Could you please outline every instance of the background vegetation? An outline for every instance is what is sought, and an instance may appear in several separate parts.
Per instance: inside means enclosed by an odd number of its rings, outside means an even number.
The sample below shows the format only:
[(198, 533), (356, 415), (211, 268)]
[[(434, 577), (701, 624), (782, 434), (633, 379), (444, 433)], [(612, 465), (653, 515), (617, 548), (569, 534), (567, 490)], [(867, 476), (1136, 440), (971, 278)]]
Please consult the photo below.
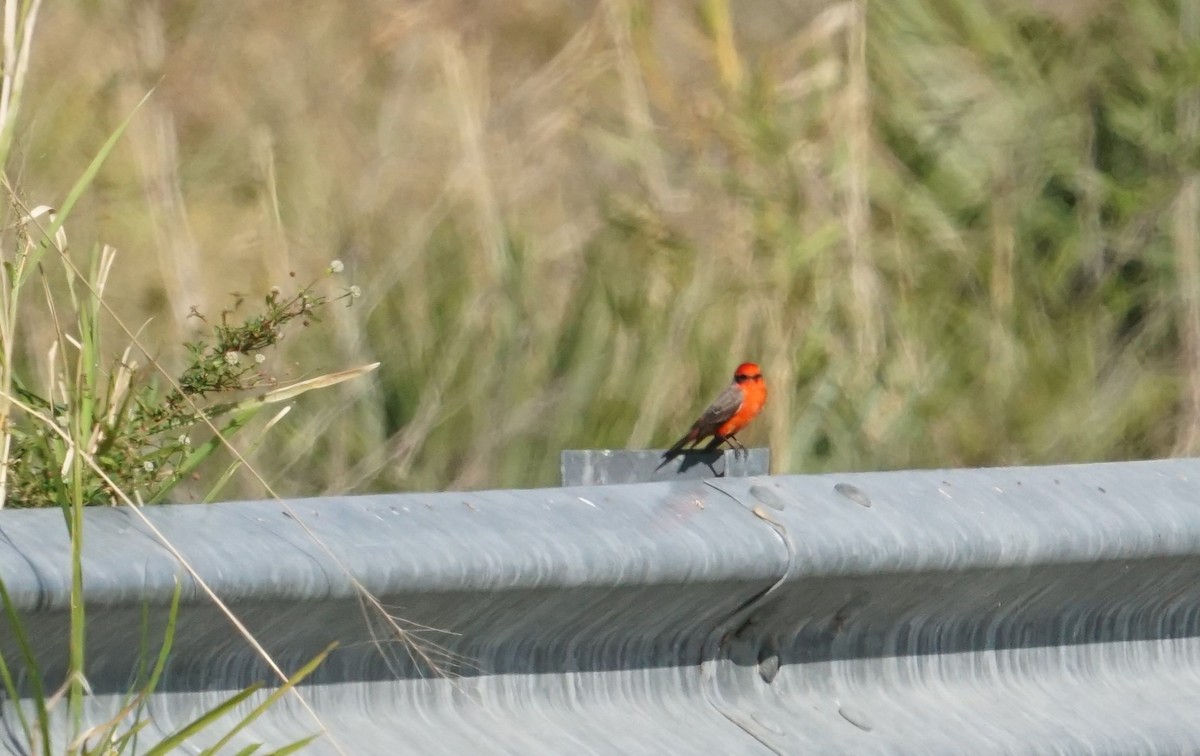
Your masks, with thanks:
[[(249, 459), (281, 493), (553, 485), (561, 448), (666, 446), (746, 358), (763, 364), (772, 399), (746, 443), (771, 445), (776, 472), (1101, 460), (1195, 453), (1200, 414), (1200, 21), (1186, 2), (1076, 0), (1052, 3), (946, 0), (802, 4), (770, 1), (512, 3), (261, 0), (252, 4), (115, 0), (44, 7), (8, 176), (26, 205), (56, 204), (149, 88), (156, 88), (71, 215), (71, 238), (98, 239), (118, 248), (104, 299), (178, 375), (189, 358), (180, 345), (208, 329), (188, 312), (233, 308), (232, 290), (260, 302), (273, 285), (292, 291), (340, 259), (363, 295), (353, 308), (328, 307), (320, 327), (286, 339), (268, 367), (290, 380), (381, 360), (373, 375), (306, 397)], [(45, 386), (53, 322), (29, 300), (16, 359)], [(128, 341), (114, 328), (104, 346), (115, 361)], [(227, 496), (264, 495), (250, 476)]]

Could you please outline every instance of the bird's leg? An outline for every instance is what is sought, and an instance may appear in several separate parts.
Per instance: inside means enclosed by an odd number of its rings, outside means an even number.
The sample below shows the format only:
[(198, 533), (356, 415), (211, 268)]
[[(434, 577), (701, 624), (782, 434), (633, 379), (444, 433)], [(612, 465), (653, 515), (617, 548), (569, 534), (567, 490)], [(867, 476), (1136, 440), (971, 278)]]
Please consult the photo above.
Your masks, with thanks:
[(726, 440), (729, 442), (735, 453), (735, 458), (739, 458), (744, 459), (748, 458), (748, 451), (746, 447), (731, 434)]

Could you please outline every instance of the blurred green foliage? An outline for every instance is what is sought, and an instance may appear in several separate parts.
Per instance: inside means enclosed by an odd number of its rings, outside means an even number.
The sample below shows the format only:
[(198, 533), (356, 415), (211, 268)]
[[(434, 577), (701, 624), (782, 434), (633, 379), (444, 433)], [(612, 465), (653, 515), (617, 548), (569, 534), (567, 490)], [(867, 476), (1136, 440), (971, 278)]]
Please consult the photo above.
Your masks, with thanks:
[[(772, 391), (766, 413), (742, 440), (771, 447), (776, 472), (1101, 460), (1193, 453), (1200, 420), (1200, 122), (1200, 46), (1187, 7), (1163, 1), (1042, 3), (935, 0), (810, 5), (706, 0), (692, 4), (621, 0), (550, 5), (449, 3), (134, 2), (60, 4), (45, 10), (12, 175), (28, 203), (55, 203), (85, 158), (150, 86), (158, 87), (74, 216), (72, 233), (120, 248), (107, 300), (130, 323), (153, 319), (141, 336), (167, 363), (194, 333), (188, 310), (220, 311), (231, 290), (258, 298), (290, 275), (344, 260), (365, 306), (339, 310), (277, 369), (297, 363), (318, 371), (382, 360), (377, 376), (310, 397), (250, 460), (285, 493), (554, 485), (561, 448), (665, 446), (746, 359), (762, 363)], [(36, 365), (42, 348), (35, 334), (23, 356)], [(237, 494), (262, 495), (249, 480)]]

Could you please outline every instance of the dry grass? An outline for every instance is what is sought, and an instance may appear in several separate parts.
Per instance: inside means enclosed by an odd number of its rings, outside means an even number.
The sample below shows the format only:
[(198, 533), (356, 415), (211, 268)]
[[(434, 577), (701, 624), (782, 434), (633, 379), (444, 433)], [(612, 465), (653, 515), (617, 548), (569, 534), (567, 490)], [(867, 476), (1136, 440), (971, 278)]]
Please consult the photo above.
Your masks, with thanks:
[[(364, 292), (363, 305), (333, 313), (274, 368), (288, 378), (381, 360), (378, 377), (304, 399), (252, 461), (288, 495), (330, 490), (429, 489), (554, 484), (560, 448), (664, 445), (745, 358), (763, 363), (773, 392), (766, 416), (746, 442), (771, 445), (777, 472), (1124, 458), (1194, 450), (1197, 411), (1196, 124), (1197, 40), (1179, 34), (1179, 10), (1167, 3), (1070, 2), (1048, 11), (962, 0), (806, 6), (775, 2), (503, 4), (370, 2), (348, 5), (267, 1), (243, 5), (125, 2), (61, 4), (45, 9), (11, 175), (31, 204), (56, 202), (107, 135), (150, 86), (158, 89), (71, 222), (73, 237), (102, 239), (121, 250), (108, 287), (110, 304), (131, 324), (154, 318), (146, 332), (167, 363), (197, 323), (186, 318), (191, 305), (217, 313), (236, 291), (257, 296), (295, 271), (304, 279), (338, 257)], [(24, 358), (42, 371), (38, 332), (31, 328)], [(249, 481), (238, 495), (262, 495)]]

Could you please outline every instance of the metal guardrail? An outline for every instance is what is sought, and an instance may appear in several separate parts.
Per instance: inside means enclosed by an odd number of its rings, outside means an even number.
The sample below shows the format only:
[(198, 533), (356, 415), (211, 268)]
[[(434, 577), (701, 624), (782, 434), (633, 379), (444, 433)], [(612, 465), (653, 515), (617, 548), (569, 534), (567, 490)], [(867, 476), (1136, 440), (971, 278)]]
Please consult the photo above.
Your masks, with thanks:
[[(313, 753), (623, 753), (1113, 753), (1200, 752), (1200, 460), (1053, 467), (765, 477), (536, 490), (365, 496), (144, 509), (284, 667), (293, 669), (335, 639), (342, 645), (301, 690), (330, 733), (308, 749)], [(113, 708), (131, 678), (143, 602), (149, 602), (153, 638), (159, 637), (179, 567), (129, 511), (100, 508), (87, 513), (85, 554), (92, 719)], [(173, 658), (149, 710), (159, 731), (167, 733), (232, 691), (270, 675), (225, 618), (187, 581)], [(68, 544), (58, 511), (0, 512), (0, 572), (47, 666), (61, 674), (67, 634)], [(425, 635), (465, 660), (452, 678), (440, 678), (386, 637), (360, 604), (344, 567), (402, 618), (458, 634)], [(236, 741), (282, 745), (318, 728), (294, 699), (286, 698)], [(2, 703), (4, 747), (21, 752), (10, 701)], [(17, 658), (8, 629), (0, 624), (0, 649), (10, 663)], [(312, 529), (330, 551), (315, 545), (295, 517)]]

